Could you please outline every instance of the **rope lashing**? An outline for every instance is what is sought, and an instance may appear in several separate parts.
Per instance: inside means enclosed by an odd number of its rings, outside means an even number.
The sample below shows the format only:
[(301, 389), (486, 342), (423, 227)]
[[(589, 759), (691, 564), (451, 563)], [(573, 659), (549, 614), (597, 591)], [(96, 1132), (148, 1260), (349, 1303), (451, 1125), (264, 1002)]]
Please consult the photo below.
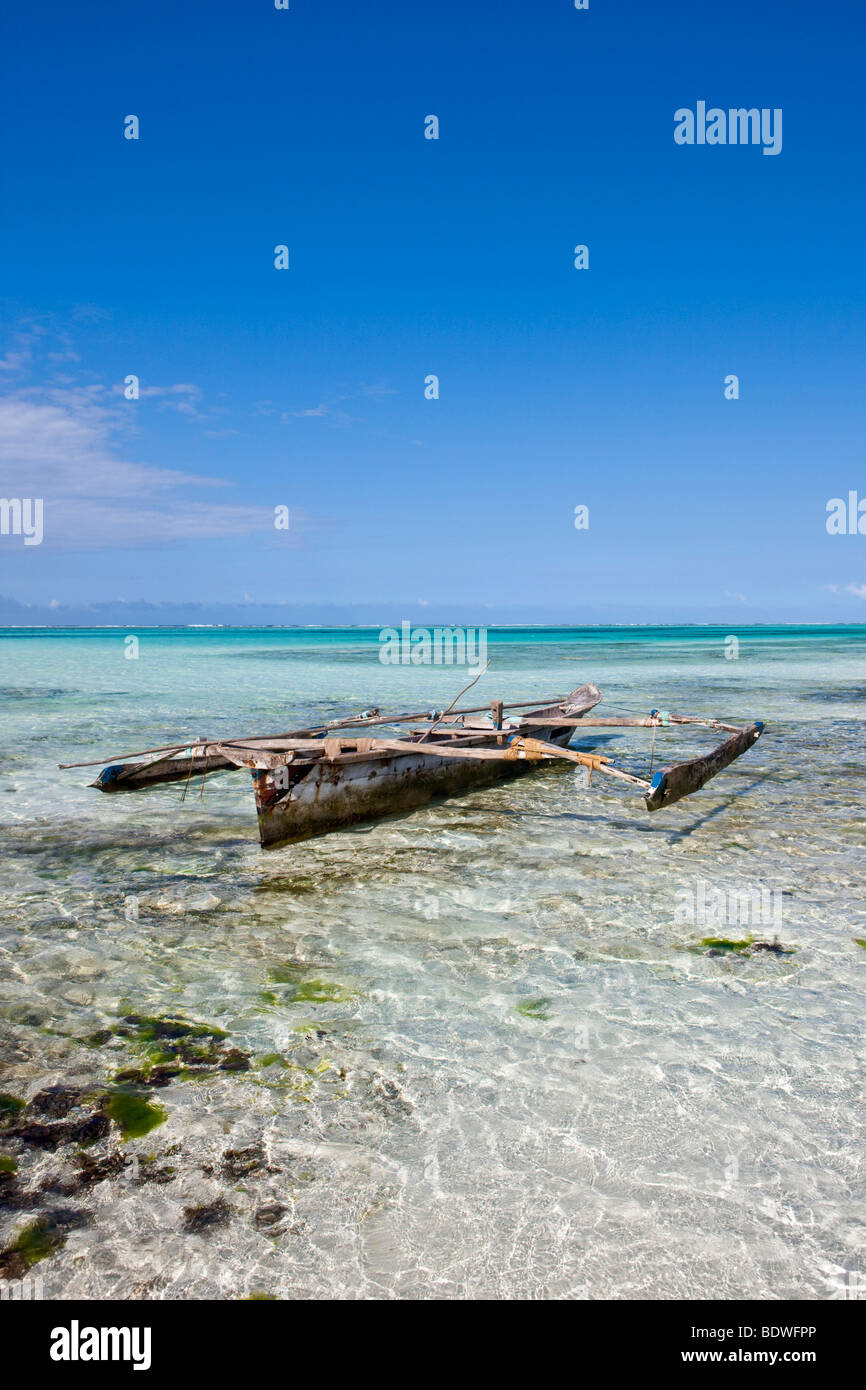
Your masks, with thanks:
[[(650, 717), (658, 722), (664, 727), (670, 727), (670, 712), (654, 709), (650, 713)], [(651, 753), (650, 768), (650, 780), (652, 777), (654, 762), (655, 744), (657, 723), (654, 723), (652, 727)]]

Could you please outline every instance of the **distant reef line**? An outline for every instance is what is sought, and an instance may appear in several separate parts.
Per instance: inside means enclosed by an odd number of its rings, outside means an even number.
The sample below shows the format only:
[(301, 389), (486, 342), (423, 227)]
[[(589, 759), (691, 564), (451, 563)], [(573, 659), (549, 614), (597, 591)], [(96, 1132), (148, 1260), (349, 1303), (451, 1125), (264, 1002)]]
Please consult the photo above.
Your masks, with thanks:
[(228, 603), (122, 601), (83, 603), (26, 603), (0, 595), (0, 628), (148, 628), (205, 627), (250, 628), (345, 627), (370, 628), (397, 627), (406, 621), (417, 627), (451, 626), (500, 628), (509, 627), (637, 627), (664, 626), (725, 627), (735, 634), (742, 628), (768, 624), (815, 626), (861, 626), (866, 617), (840, 604), (822, 604), (813, 609), (774, 605), (717, 605), (599, 603), (562, 605), (483, 604), (469, 599), (462, 602), (436, 602), (288, 603)]

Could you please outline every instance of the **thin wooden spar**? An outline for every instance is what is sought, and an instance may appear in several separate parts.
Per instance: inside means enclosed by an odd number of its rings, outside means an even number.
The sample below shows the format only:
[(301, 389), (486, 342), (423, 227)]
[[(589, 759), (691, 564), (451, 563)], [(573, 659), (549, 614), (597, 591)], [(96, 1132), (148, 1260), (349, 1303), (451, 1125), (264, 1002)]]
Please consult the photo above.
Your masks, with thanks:
[[(429, 719), (440, 719), (445, 712), (423, 710), (410, 713), (402, 713), (391, 715), (355, 716), (317, 726), (274, 734), (255, 735), (209, 740), (201, 739), (135, 751), (125, 755), (107, 756), (71, 764), (58, 764), (59, 769), (66, 770), (124, 762), (130, 759), (160, 753), (182, 753), (190, 747), (204, 748), (218, 743), (239, 744), (297, 737), (313, 736), (330, 730), (388, 726), (392, 724)], [(560, 704), (567, 700), (567, 695), (505, 703), (503, 709), (517, 709)], [(489, 703), (481, 706), (450, 710), (454, 716), (489, 712)], [(558, 724), (569, 722), (561, 719)]]
[(514, 737), (506, 749), (464, 748), (447, 743), (427, 744), (405, 740), (375, 740), (376, 746), (398, 753), (417, 753), (422, 747), (424, 756), (431, 754), (445, 758), (510, 761), (525, 758), (530, 761), (564, 759), (630, 782), (649, 791), (651, 785), (648, 781), (610, 766), (610, 760), (600, 755), (559, 747), (541, 740), (524, 737)]
[(449, 713), (453, 711), (454, 707), (461, 696), (468, 690), (473, 687), (489, 667), (490, 660), (486, 664), (470, 682), (461, 689), (457, 696), (455, 696), (448, 708), (433, 722), (422, 736), (419, 742), (423, 743), (430, 735), (437, 726), (442, 723)]

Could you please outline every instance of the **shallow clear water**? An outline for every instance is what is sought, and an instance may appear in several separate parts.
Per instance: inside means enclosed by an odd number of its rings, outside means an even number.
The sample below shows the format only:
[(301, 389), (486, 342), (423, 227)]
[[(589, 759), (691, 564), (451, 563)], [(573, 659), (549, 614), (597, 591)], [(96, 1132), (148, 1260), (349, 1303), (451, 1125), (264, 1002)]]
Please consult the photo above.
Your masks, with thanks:
[[(135, 1013), (217, 1025), (250, 1061), (249, 1071), (204, 1071), (150, 1092), (167, 1119), (140, 1139), (104, 1138), (88, 1152), (139, 1161), (61, 1200), (55, 1196), (76, 1150), (11, 1144), (31, 1206), (0, 1207), (0, 1247), (45, 1208), (63, 1206), (82, 1220), (38, 1267), (47, 1297), (564, 1298), (831, 1298), (866, 1274), (863, 1121), (866, 910), (864, 906), (866, 629), (740, 631), (740, 659), (726, 660), (723, 630), (490, 633), (491, 668), (468, 702), (554, 697), (590, 679), (602, 687), (609, 713), (665, 709), (768, 723), (762, 742), (696, 796), (649, 817), (639, 795), (559, 767), (382, 823), (263, 853), (257, 843), (251, 785), (243, 772), (192, 785), (112, 798), (88, 789), (89, 770), (58, 773), (55, 765), (205, 735), (275, 731), (377, 705), (396, 710), (446, 704), (468, 677), (462, 669), (381, 666), (375, 632), (142, 632), (139, 660), (124, 659), (124, 633), (0, 635), (0, 1090), (27, 1099), (54, 1082), (94, 1088), (142, 1058), (142, 1040), (114, 1033), (100, 1045), (84, 1040)], [(689, 893), (762, 889), (776, 894), (777, 921), (712, 924), (683, 920)], [(650, 731), (628, 730), (585, 739), (638, 772), (649, 768)], [(703, 937), (778, 939), (792, 953), (707, 954)], [(661, 731), (655, 766), (716, 742), (715, 734)], [(214, 1224), (191, 1231), (183, 1212), (224, 1197)]]

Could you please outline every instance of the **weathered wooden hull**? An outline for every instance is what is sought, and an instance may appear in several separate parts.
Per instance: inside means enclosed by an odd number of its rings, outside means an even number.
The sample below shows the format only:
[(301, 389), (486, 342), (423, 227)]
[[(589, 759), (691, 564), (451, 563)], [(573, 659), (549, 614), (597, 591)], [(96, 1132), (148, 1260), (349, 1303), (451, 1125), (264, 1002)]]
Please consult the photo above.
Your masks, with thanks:
[[(261, 769), (253, 772), (261, 846), (266, 848), (310, 838), (344, 827), (414, 810), (435, 799), (449, 797), (489, 786), (532, 770), (537, 764), (503, 757), (480, 761), (419, 753), (369, 754), (347, 762), (319, 761), (308, 767), (288, 765), (289, 787), (275, 786), (273, 775)], [(564, 747), (574, 732), (573, 727), (543, 730), (546, 740)]]

